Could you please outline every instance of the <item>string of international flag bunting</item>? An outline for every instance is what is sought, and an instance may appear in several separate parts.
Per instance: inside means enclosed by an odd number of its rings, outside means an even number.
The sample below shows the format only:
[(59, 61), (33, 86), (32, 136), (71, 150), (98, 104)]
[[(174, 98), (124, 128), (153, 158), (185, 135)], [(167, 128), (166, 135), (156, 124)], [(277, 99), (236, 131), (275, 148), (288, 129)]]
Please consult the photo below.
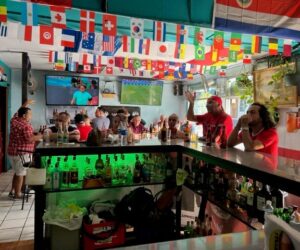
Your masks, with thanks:
[[(58, 6), (41, 5), (28, 2), (17, 2), (9, 0), (0, 0), (0, 37), (16, 38), (23, 41), (45, 45), (54, 45), (60, 47), (61, 51), (49, 51), (49, 62), (53, 63), (56, 70), (67, 70), (77, 72), (99, 74), (103, 72), (107, 74), (142, 76), (164, 79), (193, 79), (194, 74), (218, 74), (226, 77), (226, 65), (240, 61), (249, 65), (252, 61), (252, 55), (264, 51), (272, 55), (281, 53), (285, 56), (291, 56), (293, 40), (273, 38), (262, 36), (220, 31), (211, 29), (135, 18), (123, 17), (128, 19), (130, 35), (118, 35), (118, 22), (119, 16), (91, 11), (74, 9)], [(9, 14), (11, 10), (8, 1), (19, 6), (21, 17), (20, 22), (11, 19)], [(79, 27), (76, 31), (67, 21), (80, 11)], [(49, 21), (45, 25), (45, 20), (40, 21), (40, 16), (44, 16), (45, 10), (49, 12)], [(145, 22), (149, 27), (149, 22), (152, 22), (152, 32), (144, 32)], [(157, 60), (140, 58), (145, 57), (160, 58)], [(122, 52), (121, 56), (115, 55), (118, 51)], [(35, 36), (40, 38), (35, 40)]]

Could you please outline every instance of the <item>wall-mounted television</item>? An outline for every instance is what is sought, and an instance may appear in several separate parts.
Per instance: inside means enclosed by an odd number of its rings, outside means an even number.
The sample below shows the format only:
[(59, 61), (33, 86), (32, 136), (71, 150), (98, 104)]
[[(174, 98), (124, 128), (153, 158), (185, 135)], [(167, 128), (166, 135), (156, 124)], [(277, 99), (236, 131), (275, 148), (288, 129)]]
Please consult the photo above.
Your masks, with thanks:
[(121, 96), (121, 103), (124, 104), (147, 105), (159, 106), (161, 105), (163, 89), (163, 81), (153, 80), (126, 79), (122, 79)]
[(74, 76), (50, 75), (46, 75), (45, 79), (46, 99), (46, 105), (54, 105), (67, 106), (71, 105), (80, 106), (99, 106), (99, 78), (96, 77)]

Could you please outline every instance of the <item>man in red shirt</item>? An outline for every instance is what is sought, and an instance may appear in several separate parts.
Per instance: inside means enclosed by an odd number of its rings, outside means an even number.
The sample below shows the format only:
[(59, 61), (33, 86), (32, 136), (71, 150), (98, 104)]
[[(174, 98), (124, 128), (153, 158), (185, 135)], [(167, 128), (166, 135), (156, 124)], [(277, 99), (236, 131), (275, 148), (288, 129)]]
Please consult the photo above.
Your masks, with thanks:
[(12, 187), (9, 196), (14, 196), (14, 198), (21, 198), (21, 190), (26, 174), (26, 170), (23, 166), (19, 154), (23, 155), (25, 161), (30, 161), (31, 153), (27, 152), (34, 152), (34, 147), (35, 141), (38, 141), (43, 138), (41, 134), (35, 135), (33, 133), (33, 129), (30, 123), (32, 116), (32, 112), (30, 108), (27, 107), (35, 102), (32, 100), (27, 100), (19, 109), (17, 113), (13, 117), (11, 120), (10, 129), (9, 143), (8, 148), (8, 158), (11, 165), (15, 173), (13, 177), (12, 183)]
[(76, 114), (76, 116), (74, 118), (76, 126), (79, 131), (80, 135), (80, 141), (86, 141), (90, 132), (93, 128), (85, 123), (85, 119), (84, 115), (80, 114)]
[(231, 134), (228, 140), (228, 146), (232, 147), (240, 143), (243, 143), (246, 151), (256, 151), (265, 153), (270, 154), (274, 156), (278, 156), (278, 137), (274, 122), (271, 120), (270, 115), (266, 107), (259, 103), (253, 103), (249, 108), (246, 115), (240, 117), (237, 124)]
[(187, 116), (188, 121), (194, 121), (198, 123), (203, 125), (203, 135), (205, 139), (209, 127), (212, 134), (212, 138), (214, 142), (219, 142), (220, 138), (220, 135), (218, 127), (224, 125), (225, 127), (225, 131), (227, 138), (228, 138), (233, 128), (233, 124), (232, 119), (230, 115), (226, 114), (222, 106), (222, 99), (218, 96), (212, 96), (208, 98), (206, 106), (207, 110), (207, 113), (200, 115), (194, 115), (194, 105), (195, 97), (191, 92), (187, 91), (185, 95), (190, 104), (188, 109)]

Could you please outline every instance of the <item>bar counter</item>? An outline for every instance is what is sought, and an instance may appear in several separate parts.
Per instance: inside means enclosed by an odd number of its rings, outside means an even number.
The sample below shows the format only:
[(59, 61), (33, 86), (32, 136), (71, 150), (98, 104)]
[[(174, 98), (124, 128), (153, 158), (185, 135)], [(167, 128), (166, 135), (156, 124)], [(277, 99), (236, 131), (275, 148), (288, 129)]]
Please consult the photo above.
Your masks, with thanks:
[(159, 249), (163, 250), (165, 249), (176, 250), (180, 250), (184, 249), (193, 250), (199, 249), (204, 250), (255, 250), (264, 249), (264, 231), (260, 230), (252, 230), (246, 232), (238, 233), (226, 234), (210, 236), (193, 238), (184, 239), (180, 240), (163, 242), (133, 246), (116, 248), (122, 250), (148, 250)]
[[(246, 152), (236, 148), (230, 148), (222, 149), (217, 146), (207, 146), (202, 142), (188, 143), (181, 140), (171, 140), (167, 142), (162, 142), (155, 137), (150, 139), (144, 139), (134, 143), (125, 146), (118, 144), (105, 144), (99, 147), (93, 147), (78, 143), (72, 143), (60, 145), (53, 144), (47, 145), (41, 143), (37, 146), (36, 151), (38, 158), (45, 156), (80, 155), (116, 154), (127, 153), (150, 153), (155, 152), (164, 153), (173, 152), (177, 153), (177, 162), (178, 166), (182, 166), (182, 156), (187, 155), (192, 156), (210, 163), (262, 182), (291, 193), (300, 196), (300, 166), (287, 167), (287, 164), (291, 159), (284, 157), (273, 156), (265, 154), (253, 152)], [(235, 236), (239, 234), (231, 234), (228, 236), (218, 236), (202, 238), (198, 238), (175, 241), (172, 243), (158, 243), (157, 248), (150, 245), (140, 249), (163, 249), (167, 247), (171, 249), (193, 249), (191, 246), (195, 245), (195, 249), (199, 249), (210, 244), (210, 241), (214, 242), (211, 249), (253, 249), (248, 246), (244, 248), (239, 247), (235, 248), (231, 242), (236, 237), (242, 242), (242, 238), (260, 239), (261, 232), (251, 231), (246, 235)], [(42, 218), (46, 204), (46, 197), (51, 191), (44, 190), (40, 185), (36, 187), (35, 229), (35, 249), (43, 249), (43, 231), (44, 231)], [(229, 239), (228, 248), (218, 247), (224, 239)], [(263, 244), (261, 240), (256, 240), (250, 244), (256, 249), (263, 249), (254, 244)], [(68, 192), (77, 190), (58, 190), (58, 192)], [(109, 186), (99, 188), (110, 188)], [(135, 249), (134, 247), (124, 249)], [(86, 189), (76, 189), (80, 191)], [(179, 212), (176, 216), (180, 216)]]

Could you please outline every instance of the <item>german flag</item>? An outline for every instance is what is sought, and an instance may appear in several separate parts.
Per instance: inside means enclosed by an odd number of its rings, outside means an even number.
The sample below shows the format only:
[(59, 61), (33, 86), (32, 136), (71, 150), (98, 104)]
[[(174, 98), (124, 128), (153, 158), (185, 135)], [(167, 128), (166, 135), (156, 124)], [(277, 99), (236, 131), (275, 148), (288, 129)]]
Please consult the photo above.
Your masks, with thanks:
[(278, 53), (278, 39), (274, 38), (269, 38), (269, 55), (277, 55)]
[(261, 36), (253, 35), (252, 38), (251, 53), (261, 53), (261, 52), (262, 37)]

